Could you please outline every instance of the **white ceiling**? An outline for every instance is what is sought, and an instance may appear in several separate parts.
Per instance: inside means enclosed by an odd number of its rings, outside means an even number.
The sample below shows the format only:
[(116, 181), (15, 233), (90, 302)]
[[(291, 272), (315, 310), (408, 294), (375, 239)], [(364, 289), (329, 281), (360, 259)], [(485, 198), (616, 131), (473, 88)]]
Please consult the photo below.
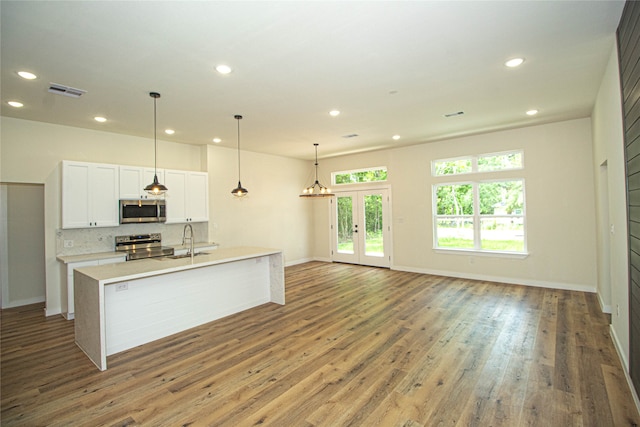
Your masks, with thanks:
[[(287, 1), (283, 2), (159, 1), (1, 1), (2, 115), (131, 135), (153, 137), (153, 100), (147, 93), (158, 91), (158, 139), (195, 144), (211, 144), (214, 136), (222, 138), (224, 146), (237, 147), (235, 113), (245, 116), (241, 123), (241, 149), (304, 159), (313, 159), (313, 143), (319, 143), (320, 157), (440, 140), (457, 136), (589, 116), (611, 49), (624, 1)], [(88, 91), (78, 99), (47, 93), (51, 82)], [(527, 59), (517, 70), (504, 67), (505, 60), (520, 55)], [(39, 75), (36, 80), (26, 81), (15, 74), (24, 69)], [(215, 71), (216, 64), (230, 65), (234, 71), (224, 77)], [(6, 105), (10, 99), (25, 103), (20, 110)], [(109, 118), (103, 125), (93, 121), (96, 114)], [(541, 111), (533, 118), (524, 114), (533, 107)], [(173, 137), (161, 133), (166, 127), (177, 130)], [(443, 114), (464, 111), (463, 115), (446, 119)], [(343, 112), (336, 118), (327, 115), (334, 108)]]

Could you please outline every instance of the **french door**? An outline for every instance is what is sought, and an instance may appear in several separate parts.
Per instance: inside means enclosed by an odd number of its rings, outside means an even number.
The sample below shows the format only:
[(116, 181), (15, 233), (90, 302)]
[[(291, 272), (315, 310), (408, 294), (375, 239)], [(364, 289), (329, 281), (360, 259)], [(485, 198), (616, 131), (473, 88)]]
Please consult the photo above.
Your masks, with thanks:
[(336, 197), (331, 199), (332, 219), (331, 229), (332, 233), (332, 260), (334, 261), (382, 267), (390, 267), (390, 243), (389, 198), (387, 189), (369, 190), (335, 193)]

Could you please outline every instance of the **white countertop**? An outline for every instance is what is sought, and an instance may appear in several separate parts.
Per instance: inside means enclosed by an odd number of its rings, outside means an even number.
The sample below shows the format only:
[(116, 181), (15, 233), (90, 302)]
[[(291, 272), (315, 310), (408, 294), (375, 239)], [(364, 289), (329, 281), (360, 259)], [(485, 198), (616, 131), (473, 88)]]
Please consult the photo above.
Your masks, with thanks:
[(190, 257), (176, 259), (166, 258), (153, 258), (137, 260), (127, 262), (80, 268), (77, 271), (103, 284), (103, 285), (148, 277), (208, 266), (281, 253), (282, 251), (278, 249), (255, 247), (233, 247), (229, 248), (217, 249), (208, 253), (195, 256), (192, 261)]
[[(122, 257), (126, 255), (124, 252), (119, 252), (114, 251), (110, 252), (106, 252), (71, 255), (58, 255), (56, 259), (66, 264), (78, 262), (99, 260)], [(200, 243), (194, 243), (194, 248), (199, 249), (197, 248), (217, 246), (219, 245), (217, 243), (209, 242), (202, 242)], [(178, 245), (165, 245), (168, 247), (172, 247), (175, 251), (188, 249), (188, 246)]]
[(79, 262), (100, 260), (105, 259), (116, 258), (120, 258), (126, 256), (126, 254), (122, 252), (117, 252), (114, 251), (110, 252), (105, 252), (85, 254), (73, 255), (57, 255), (56, 259), (66, 264)]

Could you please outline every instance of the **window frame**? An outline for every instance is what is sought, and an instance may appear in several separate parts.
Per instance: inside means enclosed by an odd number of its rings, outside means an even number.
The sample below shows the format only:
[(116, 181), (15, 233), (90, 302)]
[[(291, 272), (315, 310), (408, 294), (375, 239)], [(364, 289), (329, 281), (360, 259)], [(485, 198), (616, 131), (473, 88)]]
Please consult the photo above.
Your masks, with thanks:
[[(379, 167), (374, 167), (353, 169), (341, 171), (335, 171), (331, 172), (331, 183), (332, 187), (336, 187), (354, 185), (372, 184), (379, 183), (388, 183), (388, 168), (385, 166), (377, 166)], [(387, 179), (383, 180), (360, 182), (336, 183), (336, 178), (338, 175), (351, 174), (362, 172), (375, 171), (379, 170), (384, 170), (387, 174)]]
[[(431, 175), (434, 177), (442, 177), (466, 175), (473, 173), (485, 174), (492, 173), (496, 173), (510, 171), (524, 170), (525, 166), (525, 158), (523, 149), (518, 149), (514, 150), (510, 150), (495, 152), (472, 155), (468, 155), (448, 158), (431, 160)], [(517, 167), (482, 171), (479, 170), (478, 161), (480, 158), (500, 156), (501, 155), (508, 155), (510, 154), (520, 154), (521, 158), (521, 166)], [(436, 174), (436, 164), (439, 163), (453, 162), (467, 159), (471, 161), (471, 170), (469, 171), (449, 174)]]
[[(527, 241), (526, 196), (526, 185), (524, 177), (513, 177), (497, 178), (493, 177), (484, 179), (452, 181), (440, 182), (432, 184), (432, 206), (433, 248), (436, 252), (445, 253), (472, 253), (480, 255), (513, 257), (522, 258), (528, 256)], [(479, 189), (481, 184), (490, 183), (510, 182), (511, 181), (520, 181), (522, 184), (522, 214), (480, 214), (480, 193)], [(522, 221), (523, 233), (523, 247), (522, 251), (505, 251), (482, 249), (482, 219), (507, 218), (512, 219), (517, 218)], [(442, 215), (438, 214), (438, 206), (437, 191), (439, 187), (457, 185), (465, 185), (470, 184), (472, 188), (473, 196), (473, 214), (453, 215), (444, 214)], [(473, 225), (473, 248), (453, 247), (455, 248), (438, 246), (438, 221), (444, 218), (458, 219), (465, 220), (470, 219)], [(493, 174), (497, 171), (491, 171), (489, 172), (483, 172), (480, 174)], [(463, 173), (464, 177), (468, 178), (467, 173)]]

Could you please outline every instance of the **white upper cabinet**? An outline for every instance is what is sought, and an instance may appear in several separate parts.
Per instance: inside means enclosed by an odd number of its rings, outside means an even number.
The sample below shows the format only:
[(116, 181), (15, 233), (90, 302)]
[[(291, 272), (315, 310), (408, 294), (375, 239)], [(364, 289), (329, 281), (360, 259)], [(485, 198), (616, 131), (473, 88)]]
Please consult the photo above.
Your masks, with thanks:
[(165, 180), (164, 184), (168, 189), (166, 194), (167, 212), (167, 223), (202, 222), (208, 221), (208, 174), (205, 172), (197, 172), (170, 170), (165, 170)]
[(189, 172), (187, 177), (188, 179), (188, 187), (186, 204), (189, 221), (198, 222), (205, 222), (209, 220), (208, 209), (208, 174), (200, 172)]
[[(163, 198), (165, 195), (151, 195), (144, 190), (144, 187), (153, 182), (155, 171), (153, 168), (147, 168), (132, 166), (120, 166), (119, 179), (119, 199), (154, 199)], [(158, 170), (157, 173), (158, 179), (160, 183), (164, 183), (164, 170)]]
[(119, 225), (118, 207), (119, 191), (119, 165), (102, 164), (67, 161), (62, 161), (62, 228), (110, 227)]

